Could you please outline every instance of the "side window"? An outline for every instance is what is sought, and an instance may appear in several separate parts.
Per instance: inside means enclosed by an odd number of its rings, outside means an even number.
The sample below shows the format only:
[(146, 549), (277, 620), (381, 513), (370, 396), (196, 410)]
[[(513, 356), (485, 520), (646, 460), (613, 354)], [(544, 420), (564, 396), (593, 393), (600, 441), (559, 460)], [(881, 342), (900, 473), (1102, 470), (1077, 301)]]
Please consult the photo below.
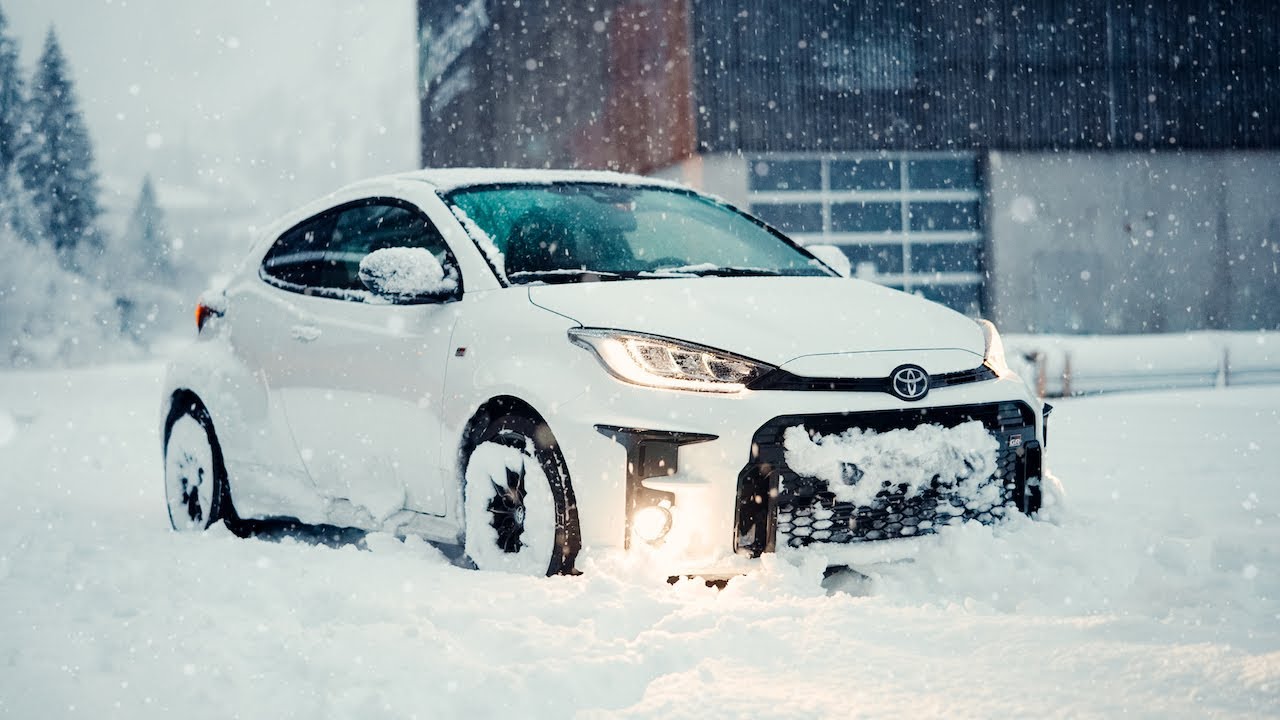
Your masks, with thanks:
[(334, 266), (326, 259), (336, 213), (326, 213), (299, 224), (282, 234), (269, 251), (263, 263), (262, 272), (264, 278), (273, 278), (287, 289), (327, 287)]
[(358, 276), (360, 263), (366, 255), (379, 249), (402, 247), (424, 248), (433, 253), (442, 264), (451, 258), (447, 245), (434, 225), (420, 212), (400, 204), (383, 200), (362, 202), (334, 209), (296, 226), (283, 234), (264, 258), (262, 272), (264, 278), (287, 290), (352, 300), (363, 300), (365, 289)]

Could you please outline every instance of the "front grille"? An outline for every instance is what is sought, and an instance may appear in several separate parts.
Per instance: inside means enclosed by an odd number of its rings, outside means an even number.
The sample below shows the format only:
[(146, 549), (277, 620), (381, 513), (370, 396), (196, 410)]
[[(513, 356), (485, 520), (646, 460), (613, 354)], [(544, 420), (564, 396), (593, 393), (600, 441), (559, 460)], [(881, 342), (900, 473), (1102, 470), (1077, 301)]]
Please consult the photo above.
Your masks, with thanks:
[[(891, 377), (871, 378), (827, 378), (798, 376), (781, 369), (775, 369), (762, 375), (748, 384), (748, 388), (754, 390), (866, 392), (879, 392), (893, 394)], [(929, 390), (996, 379), (998, 374), (984, 364), (973, 369), (948, 373), (929, 375)]]
[[(1005, 403), (862, 413), (780, 416), (768, 422), (754, 434), (751, 459), (739, 476), (736, 548), (755, 556), (781, 546), (801, 547), (815, 543), (854, 543), (935, 533), (940, 527), (969, 520), (992, 523), (1014, 510), (1030, 513), (1038, 510), (1041, 449), (1035, 434), (1034, 413), (1024, 402)], [(883, 488), (868, 506), (838, 501), (822, 479), (800, 476), (787, 466), (782, 440), (785, 429), (799, 425), (822, 435), (838, 434), (852, 428), (881, 432), (930, 424), (952, 427), (977, 419), (998, 440), (997, 471), (977, 484), (998, 483), (997, 501), (979, 505), (968, 503), (935, 477), (934, 485), (908, 497), (895, 486)]]

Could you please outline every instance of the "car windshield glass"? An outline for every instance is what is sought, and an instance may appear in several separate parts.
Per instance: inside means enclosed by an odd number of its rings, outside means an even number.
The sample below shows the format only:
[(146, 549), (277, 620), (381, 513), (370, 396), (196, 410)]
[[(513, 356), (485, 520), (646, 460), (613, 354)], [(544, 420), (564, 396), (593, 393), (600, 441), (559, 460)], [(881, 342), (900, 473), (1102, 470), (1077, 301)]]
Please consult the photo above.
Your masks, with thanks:
[(551, 184), (485, 186), (456, 190), (446, 198), (458, 212), (468, 230), (504, 271), (510, 283), (553, 283), (667, 277), (759, 275), (831, 275), (826, 267), (767, 227), (727, 206), (684, 190), (589, 183), (555, 183)]

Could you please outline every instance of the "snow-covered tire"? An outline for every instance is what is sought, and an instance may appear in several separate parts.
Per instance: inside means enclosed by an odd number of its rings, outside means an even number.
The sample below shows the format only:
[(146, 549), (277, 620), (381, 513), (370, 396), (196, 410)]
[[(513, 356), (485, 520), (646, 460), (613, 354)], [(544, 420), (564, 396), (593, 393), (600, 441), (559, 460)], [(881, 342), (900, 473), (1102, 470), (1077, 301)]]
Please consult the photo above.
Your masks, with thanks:
[(480, 417), (468, 451), (463, 456), (463, 505), (466, 554), (478, 569), (504, 571), (528, 575), (571, 574), (581, 545), (576, 504), (563, 456), (547, 425), (523, 414), (514, 413)]
[(240, 522), (232, 502), (223, 455), (208, 411), (194, 395), (180, 394), (175, 396), (165, 423), (164, 448), (166, 502), (172, 529), (181, 532), (200, 532), (220, 520), (233, 532), (239, 532)]

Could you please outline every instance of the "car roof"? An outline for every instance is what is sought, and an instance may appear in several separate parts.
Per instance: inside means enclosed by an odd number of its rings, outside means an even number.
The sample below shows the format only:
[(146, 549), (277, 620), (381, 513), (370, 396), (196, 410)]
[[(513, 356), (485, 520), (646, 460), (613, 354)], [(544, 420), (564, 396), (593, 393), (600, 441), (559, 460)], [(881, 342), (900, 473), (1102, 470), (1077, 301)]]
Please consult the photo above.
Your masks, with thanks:
[(657, 186), (684, 189), (682, 184), (656, 178), (610, 171), (501, 168), (439, 168), (414, 171), (391, 176), (396, 179), (422, 181), (431, 185), (440, 192), (447, 192), (464, 187), (500, 184), (546, 184), (567, 182), (582, 183), (602, 183), (614, 185)]

